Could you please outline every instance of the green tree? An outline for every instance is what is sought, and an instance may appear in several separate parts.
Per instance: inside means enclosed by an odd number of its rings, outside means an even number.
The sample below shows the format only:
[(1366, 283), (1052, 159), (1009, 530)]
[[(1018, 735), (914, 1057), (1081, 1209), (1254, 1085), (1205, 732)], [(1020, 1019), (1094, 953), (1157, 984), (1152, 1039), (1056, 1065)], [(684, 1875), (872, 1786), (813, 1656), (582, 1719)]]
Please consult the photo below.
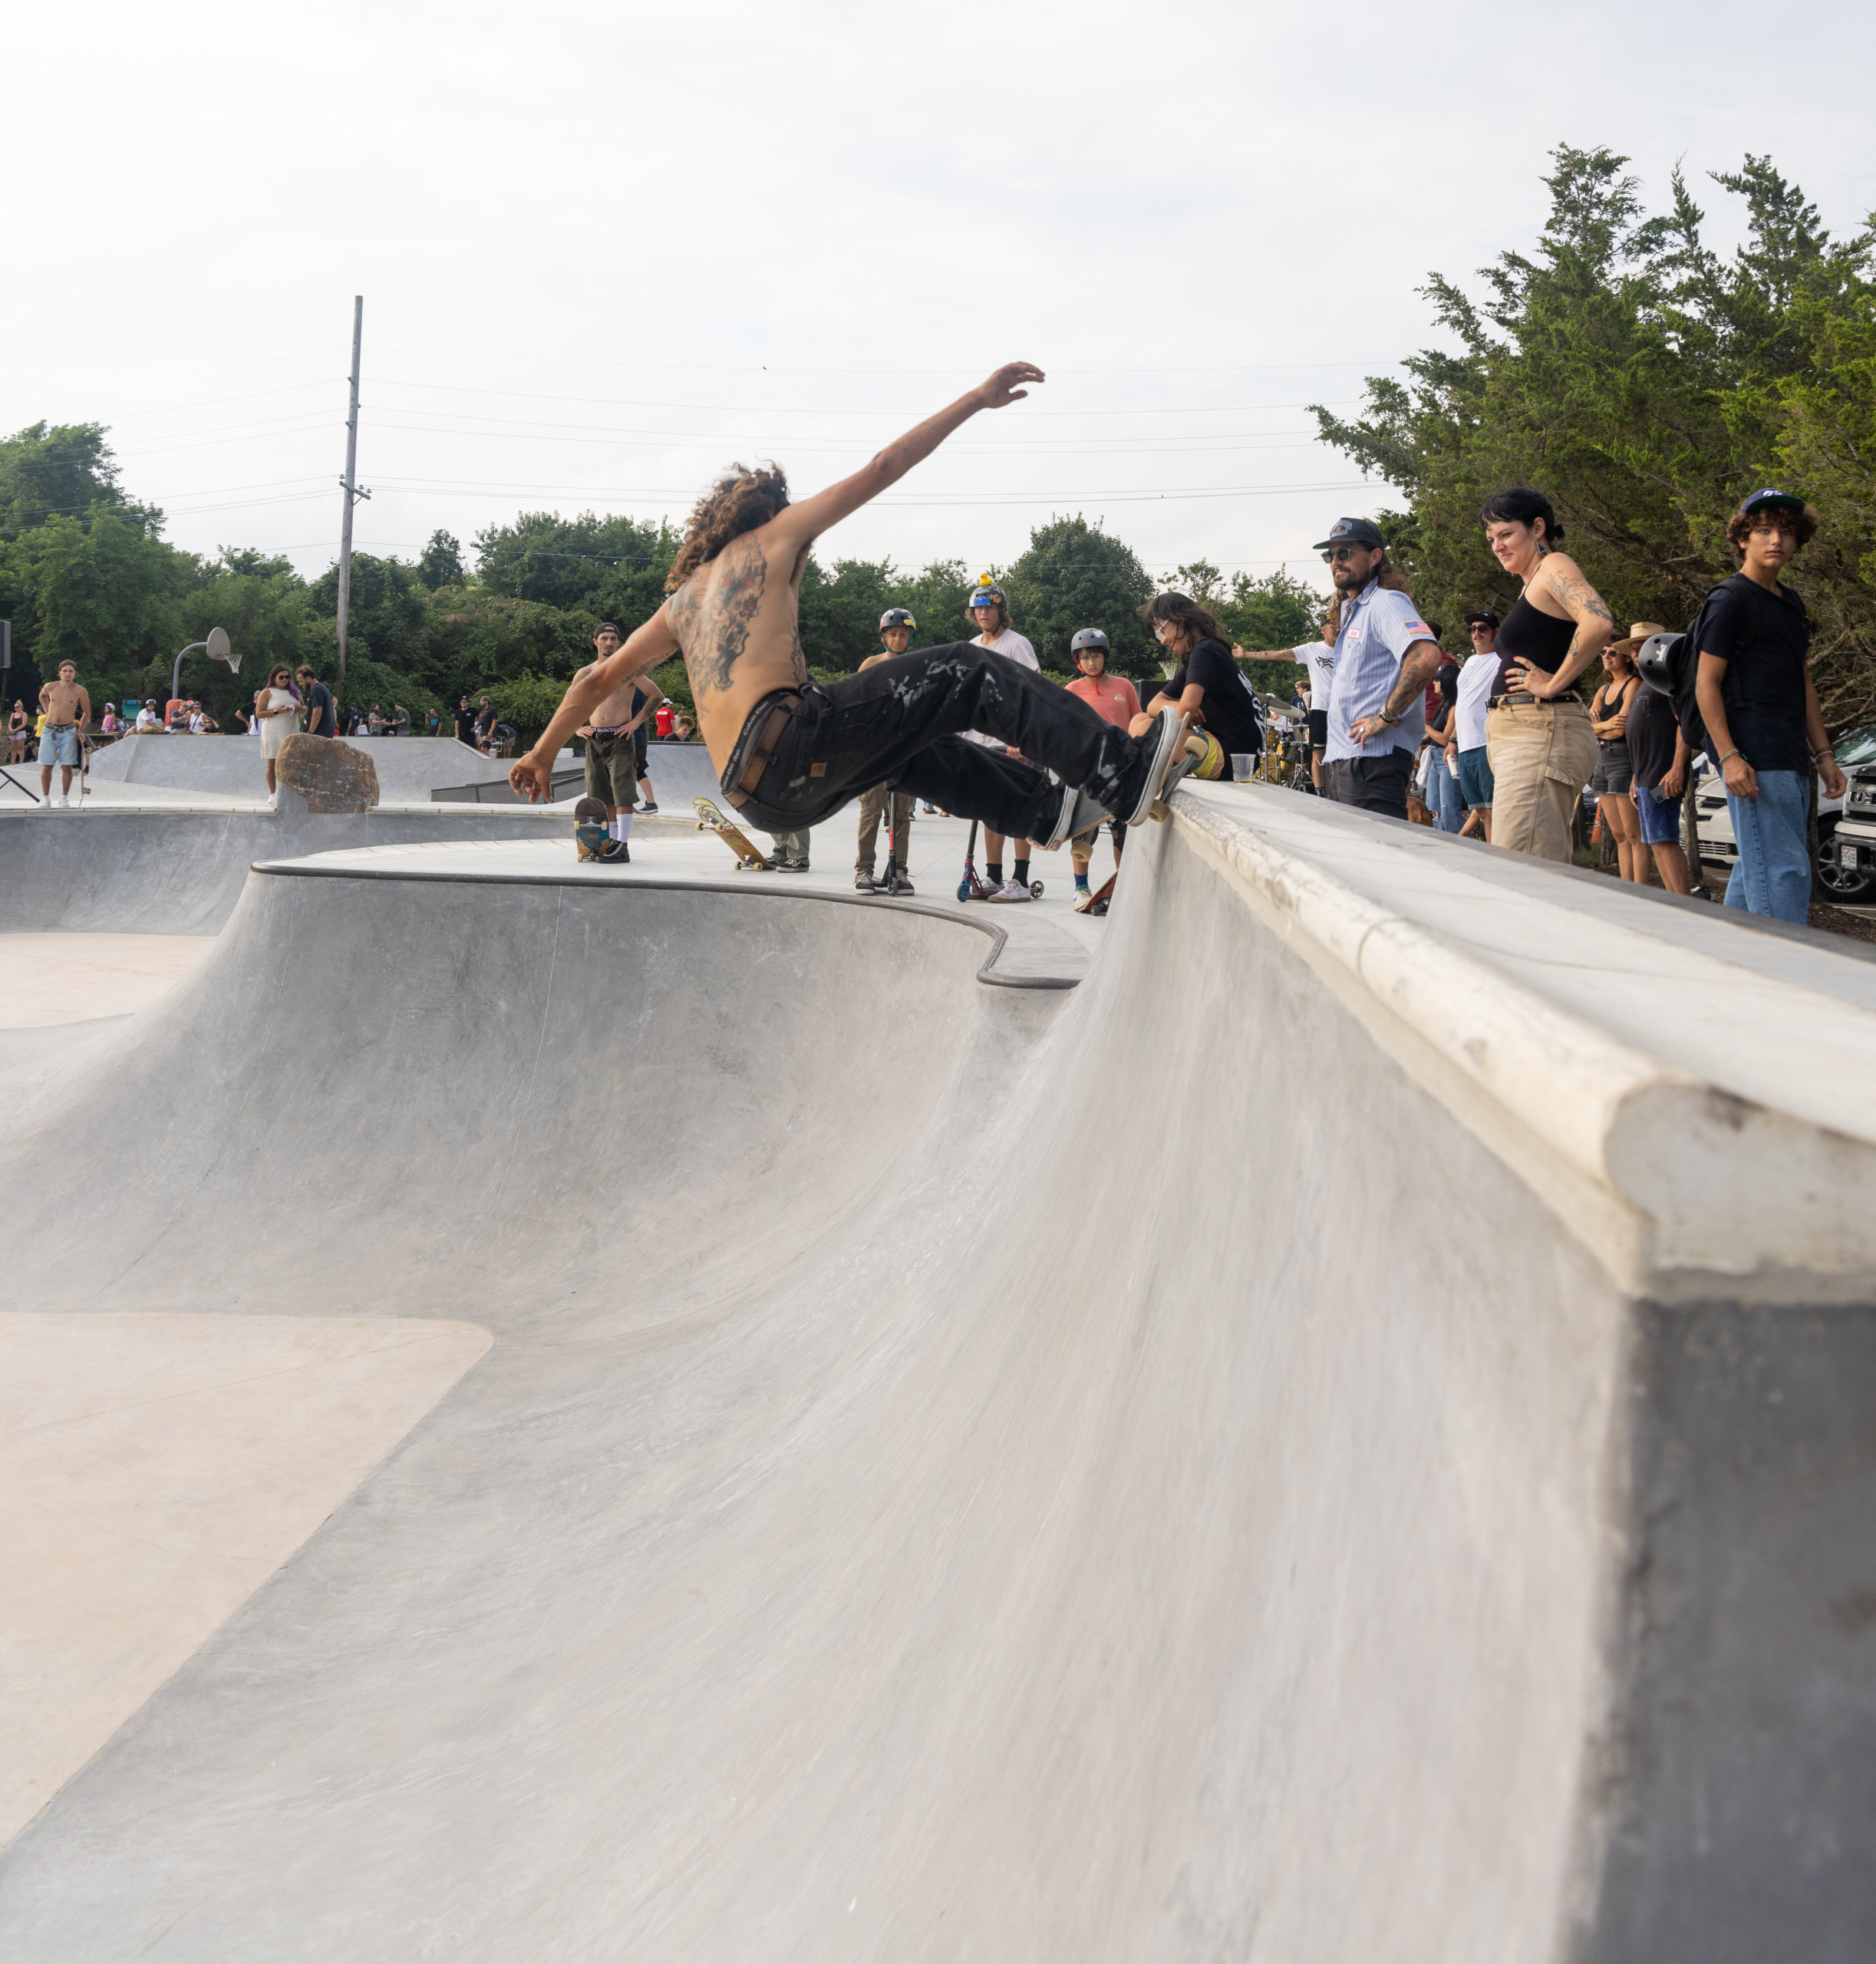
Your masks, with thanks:
[(140, 513), (97, 506), (87, 517), (59, 515), (31, 528), (7, 548), (10, 582), (29, 600), (32, 657), (42, 674), (52, 674), (62, 660), (73, 659), (94, 694), (118, 688), (152, 661), (178, 648), (176, 599), (191, 562), (148, 532)]
[(831, 578), (811, 555), (803, 572), (800, 589), (800, 624), (803, 648), (810, 666), (839, 674), (852, 673), (865, 657), (882, 650), (877, 623), (888, 606), (900, 604), (892, 597), (899, 582), (889, 562), (838, 561)]
[(13, 538), (57, 516), (84, 517), (97, 506), (114, 506), (141, 521), (145, 530), (153, 535), (160, 529), (161, 514), (151, 507), (128, 505), (120, 486), (118, 467), (106, 442), (104, 427), (96, 423), (51, 426), (41, 420), (0, 441), (0, 536)]
[(433, 592), (441, 587), (461, 585), (466, 578), (459, 540), (446, 530), (437, 529), (432, 534), (418, 561), (418, 576), (424, 585)]
[[(372, 659), (414, 677), (424, 676), (430, 666), (429, 641), (434, 628), (430, 597), (414, 566), (396, 559), (354, 553), (348, 630), (348, 667), (354, 650), (360, 659)], [(322, 648), (331, 646), (336, 634), (338, 569), (335, 565), (309, 587), (308, 601), (314, 614), (334, 624), (321, 639)]]
[(598, 516), (589, 511), (571, 520), (551, 512), (522, 513), (509, 525), (488, 527), (475, 537), (480, 584), (492, 593), (615, 619), (628, 632), (654, 611), (664, 598), (664, 580), (678, 549), (678, 535), (664, 522), (654, 525), (625, 516)]
[(1028, 549), (1011, 565), (1004, 581), (1014, 624), (1031, 641), (1045, 669), (1065, 674), (1074, 672), (1068, 644), (1074, 633), (1083, 628), (1099, 628), (1111, 639), (1113, 667), (1139, 677), (1157, 673), (1157, 646), (1138, 618), (1139, 609), (1155, 588), (1133, 549), (1079, 516), (1057, 518), (1032, 530)]

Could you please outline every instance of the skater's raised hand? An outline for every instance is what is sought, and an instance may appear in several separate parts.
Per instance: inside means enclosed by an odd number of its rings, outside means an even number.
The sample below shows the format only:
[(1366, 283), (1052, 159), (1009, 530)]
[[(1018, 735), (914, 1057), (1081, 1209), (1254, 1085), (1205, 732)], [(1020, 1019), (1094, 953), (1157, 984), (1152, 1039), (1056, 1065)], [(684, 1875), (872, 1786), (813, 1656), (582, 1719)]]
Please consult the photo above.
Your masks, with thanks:
[(1027, 390), (1019, 384), (1040, 384), (1046, 379), (1042, 371), (1030, 363), (1019, 361), (1004, 364), (988, 377), (976, 392), (983, 408), (999, 408), (1027, 397)]
[(532, 751), (513, 761), (507, 779), (516, 794), (529, 802), (552, 802), (552, 758), (539, 756)]

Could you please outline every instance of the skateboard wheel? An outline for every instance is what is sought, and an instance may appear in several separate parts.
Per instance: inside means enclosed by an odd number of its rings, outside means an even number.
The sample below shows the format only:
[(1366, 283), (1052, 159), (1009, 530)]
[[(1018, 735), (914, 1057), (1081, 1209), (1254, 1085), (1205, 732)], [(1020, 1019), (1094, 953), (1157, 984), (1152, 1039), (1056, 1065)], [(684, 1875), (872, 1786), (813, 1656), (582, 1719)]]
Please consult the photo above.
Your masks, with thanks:
[(1149, 808), (1149, 818), (1155, 822), (1162, 822), (1169, 817), (1170, 808), (1163, 800), (1155, 800)]

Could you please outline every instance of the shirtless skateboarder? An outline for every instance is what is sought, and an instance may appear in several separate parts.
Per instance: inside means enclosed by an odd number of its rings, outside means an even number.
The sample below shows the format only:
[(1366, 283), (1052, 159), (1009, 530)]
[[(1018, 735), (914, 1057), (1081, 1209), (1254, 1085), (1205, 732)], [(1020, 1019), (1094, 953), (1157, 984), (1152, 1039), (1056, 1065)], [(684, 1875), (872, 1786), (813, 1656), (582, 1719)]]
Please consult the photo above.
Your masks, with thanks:
[[(814, 539), (897, 482), (974, 414), (1022, 400), (1042, 371), (1020, 361), (1007, 364), (950, 406), (886, 447), (858, 473), (799, 504), (790, 503), (785, 475), (776, 466), (726, 474), (696, 506), (666, 585), (671, 597), (612, 655), (578, 676), (537, 743), (510, 766), (509, 783), (531, 802), (552, 798), (552, 761), (568, 735), (633, 676), (681, 651), (685, 659), (703, 733), (727, 800), (741, 825), (781, 833), (814, 824), (875, 784), (890, 784), (1006, 834), (1053, 847), (1109, 816), (1140, 823), (1186, 761), (1177, 712), (1163, 711), (1137, 739), (1108, 723), (1063, 689), (972, 643), (951, 643), (898, 655), (828, 685), (809, 680), (797, 624), (799, 585)], [(1017, 758), (964, 740), (966, 730), (982, 730), (1023, 753)]]
[(52, 806), (51, 787), (52, 768), (56, 762), (61, 771), (60, 806), (69, 808), (73, 772), (82, 764), (82, 736), (91, 719), (87, 691), (77, 684), (75, 664), (68, 660), (61, 663), (57, 679), (42, 686), (39, 700), (45, 717), (39, 747), (42, 800), (48, 809)]

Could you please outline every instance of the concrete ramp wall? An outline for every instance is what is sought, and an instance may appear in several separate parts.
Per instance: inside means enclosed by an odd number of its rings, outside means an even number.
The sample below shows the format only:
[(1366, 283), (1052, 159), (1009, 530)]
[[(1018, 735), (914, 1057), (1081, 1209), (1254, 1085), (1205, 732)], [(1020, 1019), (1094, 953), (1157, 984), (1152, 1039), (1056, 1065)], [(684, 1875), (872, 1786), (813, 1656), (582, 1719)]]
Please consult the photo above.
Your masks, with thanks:
[[(1876, 1232), (1868, 1223), (1876, 967), (1279, 794), (1208, 787), (1134, 841), (1100, 960), (1072, 994), (982, 988), (968, 922), (772, 893), (360, 878), (312, 862), (254, 875), (212, 957), (8, 1119), (0, 1176), (22, 1219), (69, 1218), (108, 1194), (111, 1228), (84, 1257), (28, 1236), (13, 1265), (23, 1300), (68, 1311), (427, 1316), (487, 1327), (495, 1346), (396, 1452), (87, 1765), (0, 1860), (0, 1950), (87, 1964), (279, 1954), (321, 1959), (1221, 1959), (1340, 1964), (1864, 1957), (1875, 1943), (1876, 1703), (1870, 1666)], [(257, 1234), (256, 1196), (285, 1189), (294, 1204)]]
[[(232, 735), (196, 736), (148, 733), (126, 736), (94, 752), (91, 774), (104, 782), (144, 784), (232, 796), (260, 797), (266, 794), (265, 767), (258, 736)], [(371, 758), (378, 775), (381, 798), (387, 802), (427, 799), (434, 789), (500, 776), (502, 766), (453, 738), (348, 738), (344, 740)]]

